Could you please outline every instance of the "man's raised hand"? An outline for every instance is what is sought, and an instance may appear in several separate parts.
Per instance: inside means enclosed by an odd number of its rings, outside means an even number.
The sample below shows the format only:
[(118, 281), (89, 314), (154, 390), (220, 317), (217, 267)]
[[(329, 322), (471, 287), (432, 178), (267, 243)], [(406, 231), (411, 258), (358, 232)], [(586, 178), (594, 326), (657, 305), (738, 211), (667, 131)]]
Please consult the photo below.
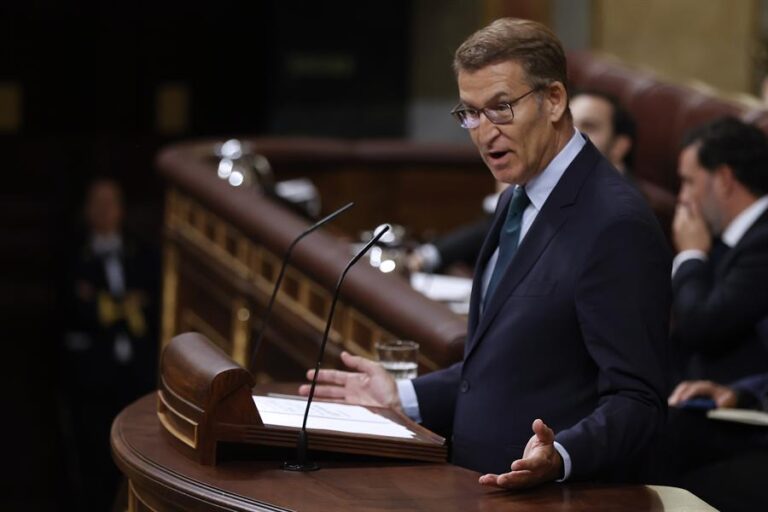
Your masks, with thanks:
[(555, 437), (554, 431), (547, 426), (541, 419), (536, 419), (532, 425), (534, 434), (528, 442), (524, 451), (523, 458), (514, 461), (510, 467), (511, 471), (503, 474), (487, 474), (480, 477), (479, 483), (483, 485), (512, 489), (520, 489), (527, 488), (547, 482), (555, 480), (563, 474), (563, 462), (561, 457), (554, 445)]

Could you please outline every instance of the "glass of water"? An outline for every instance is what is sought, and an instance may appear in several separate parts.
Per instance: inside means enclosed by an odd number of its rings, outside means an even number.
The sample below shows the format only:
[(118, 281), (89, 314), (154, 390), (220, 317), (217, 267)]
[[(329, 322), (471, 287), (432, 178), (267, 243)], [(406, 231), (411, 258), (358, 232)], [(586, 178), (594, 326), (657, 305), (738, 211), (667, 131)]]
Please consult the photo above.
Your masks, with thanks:
[(379, 364), (385, 369), (397, 380), (412, 379), (416, 377), (418, 373), (418, 365), (417, 361), (419, 344), (413, 341), (401, 340), (392, 340), (394, 341), (377, 342), (375, 347)]

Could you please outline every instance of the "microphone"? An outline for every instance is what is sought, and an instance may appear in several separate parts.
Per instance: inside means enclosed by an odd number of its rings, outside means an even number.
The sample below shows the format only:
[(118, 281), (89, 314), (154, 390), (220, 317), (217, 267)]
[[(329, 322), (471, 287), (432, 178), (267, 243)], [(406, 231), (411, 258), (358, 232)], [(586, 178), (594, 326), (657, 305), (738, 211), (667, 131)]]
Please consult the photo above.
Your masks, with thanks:
[(260, 330), (251, 350), (250, 364), (249, 369), (255, 368), (255, 358), (265, 333), (267, 324), (271, 315), (272, 309), (289, 261), (293, 250), (299, 241), (350, 208), (354, 206), (354, 202), (350, 202), (317, 222), (308, 228), (293, 240), (286, 251), (282, 261), (282, 265), (277, 279), (274, 286), (273, 291), (261, 322)]
[(297, 457), (295, 461), (287, 461), (283, 463), (283, 469), (287, 470), (304, 472), (317, 470), (320, 467), (315, 462), (307, 460), (307, 448), (308, 444), (306, 427), (310, 408), (314, 395), (319, 371), (322, 361), (336, 305), (342, 284), (347, 273), (354, 264), (390, 229), (390, 225), (385, 225), (378, 233), (374, 233), (372, 238), (349, 262), (338, 279), (335, 290), (317, 360), (303, 419), (302, 426), (297, 439)]

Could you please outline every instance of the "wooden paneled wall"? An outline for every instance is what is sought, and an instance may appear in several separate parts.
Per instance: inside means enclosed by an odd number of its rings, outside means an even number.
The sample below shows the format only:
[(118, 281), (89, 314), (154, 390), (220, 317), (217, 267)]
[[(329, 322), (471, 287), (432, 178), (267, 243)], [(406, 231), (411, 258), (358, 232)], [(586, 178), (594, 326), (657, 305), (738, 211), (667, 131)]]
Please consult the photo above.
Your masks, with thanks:
[(593, 49), (616, 55), (626, 62), (648, 67), (679, 81), (698, 80), (728, 92), (754, 92), (756, 67), (759, 47), (759, 2), (755, 0), (705, 0), (593, 0)]

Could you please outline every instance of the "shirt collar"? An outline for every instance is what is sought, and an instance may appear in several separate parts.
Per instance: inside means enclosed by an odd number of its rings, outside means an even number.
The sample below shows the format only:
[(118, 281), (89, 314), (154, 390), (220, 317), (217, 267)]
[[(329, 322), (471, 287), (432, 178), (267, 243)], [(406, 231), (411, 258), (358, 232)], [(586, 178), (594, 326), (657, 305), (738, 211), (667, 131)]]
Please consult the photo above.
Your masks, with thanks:
[(757, 220), (768, 208), (768, 195), (764, 195), (745, 209), (734, 218), (723, 232), (721, 238), (724, 243), (730, 247), (735, 247), (745, 234)]
[(91, 248), (94, 253), (98, 255), (102, 255), (113, 254), (122, 250), (122, 237), (118, 234), (114, 234), (104, 235), (94, 234), (91, 239)]
[(582, 149), (586, 143), (584, 136), (574, 129), (574, 134), (565, 146), (545, 168), (543, 171), (531, 179), (525, 186), (526, 194), (537, 211), (540, 211), (550, 194), (561, 178), (565, 171), (570, 165)]

